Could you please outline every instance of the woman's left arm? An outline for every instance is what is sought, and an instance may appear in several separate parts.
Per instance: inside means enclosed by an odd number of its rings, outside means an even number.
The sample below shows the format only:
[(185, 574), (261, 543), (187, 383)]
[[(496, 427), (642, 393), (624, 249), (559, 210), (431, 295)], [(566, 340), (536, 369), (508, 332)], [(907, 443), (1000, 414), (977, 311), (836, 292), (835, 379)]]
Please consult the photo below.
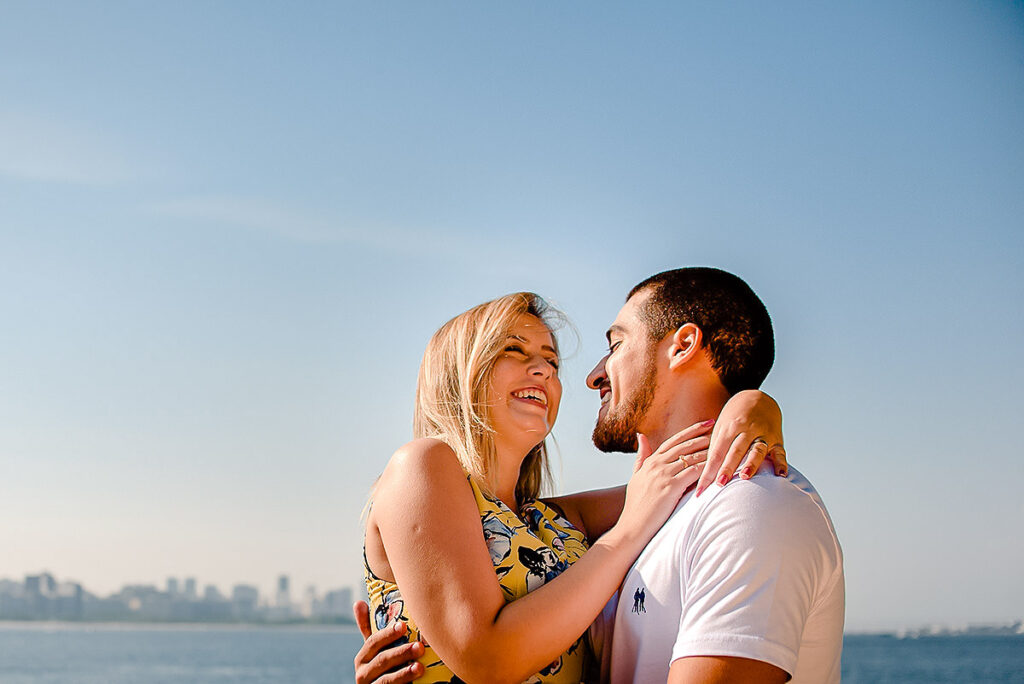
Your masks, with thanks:
[[(699, 424), (690, 427), (673, 436), (669, 440), (691, 439), (694, 445), (694, 455), (699, 456), (702, 450), (707, 450), (707, 465), (697, 485), (698, 494), (713, 482), (727, 483), (738, 470), (742, 479), (751, 477), (767, 457), (773, 461), (776, 475), (785, 475), (788, 469), (783, 443), (781, 410), (773, 398), (760, 390), (746, 390), (733, 395), (726, 404), (711, 430), (710, 444), (700, 439), (710, 430)], [(561, 508), (569, 520), (582, 530), (591, 544), (618, 521), (625, 498), (625, 485), (611, 488), (576, 493), (545, 499)], [(634, 471), (654, 449), (642, 444), (635, 463)], [(691, 463), (704, 459), (690, 458)]]
[(789, 471), (783, 442), (781, 409), (773, 398), (760, 390), (744, 390), (733, 395), (723, 408), (712, 432), (706, 467), (697, 484), (696, 496), (713, 483), (723, 485), (730, 481), (737, 470), (742, 479), (749, 479), (758, 469), (766, 457), (773, 461), (775, 474), (782, 477)]

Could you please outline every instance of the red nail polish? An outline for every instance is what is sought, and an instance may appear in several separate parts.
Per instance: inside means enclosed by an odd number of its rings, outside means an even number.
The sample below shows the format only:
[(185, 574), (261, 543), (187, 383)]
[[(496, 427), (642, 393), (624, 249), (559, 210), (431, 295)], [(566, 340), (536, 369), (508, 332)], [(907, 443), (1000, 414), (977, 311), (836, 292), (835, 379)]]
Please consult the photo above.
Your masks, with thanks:
[(748, 467), (742, 471), (741, 476), (742, 479), (749, 479), (752, 475), (752, 469)]
[(718, 483), (723, 486), (727, 484), (729, 480), (729, 478), (727, 475), (723, 474), (718, 479)]
[(699, 486), (696, 491), (695, 494), (695, 498), (700, 496), (703, 491), (704, 491), (705, 487), (703, 486)]
[(702, 425), (700, 426), (707, 427), (712, 425), (716, 422), (715, 421), (714, 419), (710, 419), (700, 424)]

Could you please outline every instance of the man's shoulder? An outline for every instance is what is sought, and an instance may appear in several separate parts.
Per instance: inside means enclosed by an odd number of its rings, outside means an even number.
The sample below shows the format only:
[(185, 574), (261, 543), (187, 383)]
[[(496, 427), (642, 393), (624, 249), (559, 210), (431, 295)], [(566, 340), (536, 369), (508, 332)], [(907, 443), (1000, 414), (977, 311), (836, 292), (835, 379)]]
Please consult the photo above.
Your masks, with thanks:
[(838, 561), (842, 556), (833, 524), (822, 499), (809, 480), (793, 467), (785, 477), (777, 477), (768, 469), (763, 468), (749, 480), (735, 479), (723, 487), (708, 491), (698, 498), (685, 503), (689, 507), (686, 536), (678, 541), (685, 545), (711, 538), (731, 539), (733, 543), (743, 543), (763, 549), (774, 545), (792, 547), (818, 544), (834, 548)]
[(825, 505), (817, 491), (807, 478), (794, 468), (790, 468), (786, 476), (780, 477), (773, 474), (769, 466), (763, 466), (754, 476), (745, 481), (737, 476), (726, 485), (710, 489), (700, 497), (686, 503), (694, 505), (693, 514), (698, 517), (738, 508), (742, 512), (758, 511), (763, 513), (790, 510), (795, 506), (799, 508), (815, 508), (825, 512)]
[[(767, 663), (791, 673), (801, 672), (800, 681), (833, 681), (825, 674), (835, 668), (842, 636), (843, 584), (842, 553), (829, 516), (814, 486), (800, 473), (792, 469), (785, 478), (763, 470), (748, 480), (737, 479), (684, 501), (673, 517), (678, 518), (670, 537), (664, 539), (658, 564), (653, 561), (644, 580), (673, 582), (677, 586), (678, 620), (668, 660), (699, 656), (746, 658)], [(814, 644), (803, 644), (804, 627), (814, 632)]]

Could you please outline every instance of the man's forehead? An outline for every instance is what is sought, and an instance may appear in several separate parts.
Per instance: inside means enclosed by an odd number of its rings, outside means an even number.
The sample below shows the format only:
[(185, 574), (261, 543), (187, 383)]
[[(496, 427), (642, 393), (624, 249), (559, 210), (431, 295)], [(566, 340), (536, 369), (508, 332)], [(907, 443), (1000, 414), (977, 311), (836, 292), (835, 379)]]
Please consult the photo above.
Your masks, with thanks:
[(621, 307), (614, 321), (606, 333), (606, 336), (609, 340), (613, 334), (625, 334), (636, 328), (638, 320), (638, 307), (649, 294), (645, 291), (636, 294), (628, 299), (625, 304)]

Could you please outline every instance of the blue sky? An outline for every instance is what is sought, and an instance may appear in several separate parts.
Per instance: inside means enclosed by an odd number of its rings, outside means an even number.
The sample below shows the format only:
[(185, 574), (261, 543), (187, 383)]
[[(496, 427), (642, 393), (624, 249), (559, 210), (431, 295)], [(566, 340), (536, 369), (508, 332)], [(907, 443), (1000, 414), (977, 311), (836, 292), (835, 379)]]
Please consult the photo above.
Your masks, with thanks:
[(631, 285), (654, 272), (679, 265), (714, 265), (742, 274), (766, 302), (776, 324), (778, 359), (765, 387), (782, 403), (791, 461), (815, 482), (829, 506), (847, 555), (849, 629), (866, 629), (1024, 618), (1019, 446), (1024, 242), (1024, 6), (1007, 2), (641, 4), (579, 3), (494, 5), (444, 2), (355, 4), (5, 3), (0, 7), (0, 403), (0, 517), (0, 577), (47, 569), (99, 591), (187, 574), (225, 589), (238, 580), (269, 588), (280, 571), (323, 588), (360, 582), (358, 514), (369, 486), (392, 451), (409, 438), (414, 381), (422, 349), (435, 327), (468, 306), (512, 290), (536, 290), (564, 308), (580, 333), (562, 372), (566, 390), (556, 434), (563, 491), (618, 483), (628, 474), (628, 457), (597, 454), (588, 441), (597, 403), (582, 378), (603, 352), (603, 334)]

